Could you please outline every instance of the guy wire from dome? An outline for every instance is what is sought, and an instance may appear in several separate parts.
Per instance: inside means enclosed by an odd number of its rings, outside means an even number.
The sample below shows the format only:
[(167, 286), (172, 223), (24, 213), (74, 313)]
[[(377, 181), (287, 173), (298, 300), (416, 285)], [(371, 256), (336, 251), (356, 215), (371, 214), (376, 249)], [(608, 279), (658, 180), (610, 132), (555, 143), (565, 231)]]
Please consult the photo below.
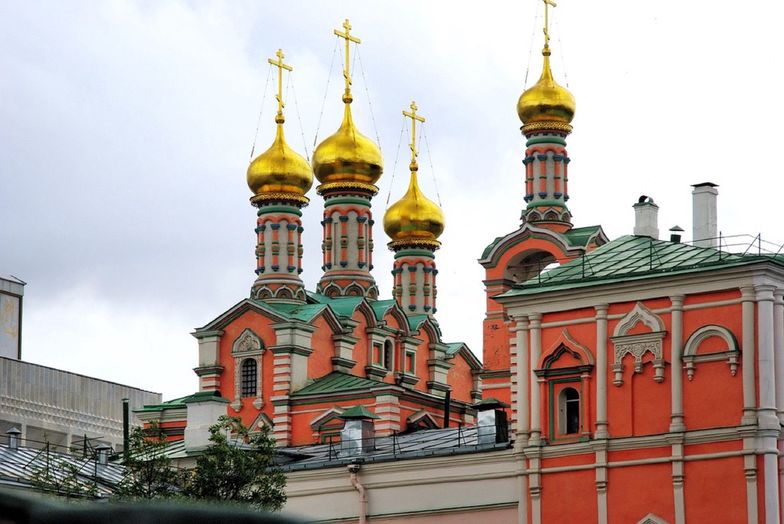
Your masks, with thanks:
[(522, 130), (524, 134), (540, 131), (553, 131), (569, 135), (572, 129), (571, 122), (574, 116), (576, 105), (573, 95), (565, 88), (559, 85), (554, 79), (550, 65), (551, 50), (549, 44), (550, 40), (549, 23), (549, 7), (556, 7), (554, 0), (544, 0), (544, 46), (542, 50), (543, 60), (542, 72), (538, 81), (531, 87), (525, 90), (519, 98), (517, 105), (517, 113), (523, 124)]
[(305, 205), (310, 201), (305, 195), (312, 185), (313, 181), (313, 175), (309, 164), (304, 158), (289, 147), (285, 139), (283, 127), (285, 120), (283, 112), (285, 105), (283, 99), (283, 70), (290, 72), (294, 69), (283, 61), (284, 55), (280, 48), (276, 54), (277, 60), (268, 59), (269, 64), (278, 68), (277, 112), (275, 117), (276, 127), (276, 133), (273, 143), (269, 148), (250, 163), (247, 172), (247, 183), (253, 194), (250, 200), (252, 204), (258, 206), (265, 202), (276, 201), (296, 203), (300, 205)]

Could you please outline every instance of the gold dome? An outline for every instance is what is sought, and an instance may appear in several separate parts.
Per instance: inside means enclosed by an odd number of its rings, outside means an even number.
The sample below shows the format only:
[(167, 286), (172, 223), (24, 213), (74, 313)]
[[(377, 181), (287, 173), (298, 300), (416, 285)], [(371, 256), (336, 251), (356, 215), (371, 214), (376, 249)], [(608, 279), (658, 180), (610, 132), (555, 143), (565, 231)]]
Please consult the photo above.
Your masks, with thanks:
[(350, 106), (350, 98), (346, 99), (343, 121), (338, 130), (319, 144), (313, 155), (312, 165), (314, 174), (321, 184), (325, 185), (358, 184), (371, 190), (383, 173), (383, 162), (381, 152), (377, 145), (358, 131), (353, 122)]
[(254, 196), (251, 200), (263, 200), (267, 197), (294, 197), (298, 200), (308, 201), (304, 196), (313, 184), (313, 174), (311, 168), (306, 159), (291, 149), (286, 142), (283, 131), (282, 118), (278, 117), (275, 122), (278, 122), (276, 136), (271, 147), (252, 161), (247, 171), (247, 183)]
[(574, 96), (565, 88), (557, 84), (554, 80), (550, 66), (550, 50), (548, 46), (542, 52), (544, 58), (543, 69), (541, 76), (537, 83), (523, 93), (518, 100), (517, 107), (518, 116), (526, 127), (532, 124), (551, 123), (560, 124), (560, 127), (571, 130), (570, 123), (573, 119), (576, 107)]
[(445, 225), (445, 221), (443, 213), (439, 206), (427, 198), (420, 189), (417, 182), (417, 173), (414, 165), (411, 174), (410, 184), (406, 194), (386, 211), (383, 222), (384, 230), (392, 240), (392, 244), (410, 242), (436, 246), (440, 245), (437, 239), (442, 233)]

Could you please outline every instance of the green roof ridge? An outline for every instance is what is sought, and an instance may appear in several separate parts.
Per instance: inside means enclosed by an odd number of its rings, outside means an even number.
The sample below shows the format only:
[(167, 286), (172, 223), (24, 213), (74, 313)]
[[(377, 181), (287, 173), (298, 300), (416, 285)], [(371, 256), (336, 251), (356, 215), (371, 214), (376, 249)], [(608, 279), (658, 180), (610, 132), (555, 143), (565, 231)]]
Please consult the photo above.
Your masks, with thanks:
[(367, 409), (364, 405), (359, 404), (345, 410), (339, 417), (343, 419), (379, 419), (379, 417), (372, 412)]

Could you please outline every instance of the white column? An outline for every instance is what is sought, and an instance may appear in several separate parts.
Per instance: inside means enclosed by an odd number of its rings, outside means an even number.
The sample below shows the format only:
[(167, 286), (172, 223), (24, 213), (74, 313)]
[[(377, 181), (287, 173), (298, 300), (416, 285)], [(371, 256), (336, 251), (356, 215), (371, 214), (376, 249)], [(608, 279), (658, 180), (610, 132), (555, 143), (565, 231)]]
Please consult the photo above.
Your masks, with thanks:
[(596, 375), (597, 381), (596, 392), (596, 429), (595, 438), (602, 439), (609, 437), (608, 429), (607, 410), (607, 375), (608, 371), (607, 354), (608, 350), (607, 343), (607, 318), (608, 304), (595, 306), (596, 314)]
[(757, 420), (756, 413), (755, 374), (755, 345), (754, 318), (755, 294), (753, 288), (744, 286), (741, 290), (742, 312), (742, 374), (743, 396), (743, 413), (741, 424), (746, 425), (756, 424)]
[(774, 345), (774, 319), (773, 292), (775, 288), (769, 285), (755, 287), (757, 303), (757, 336), (758, 346), (759, 400), (758, 417), (761, 428), (779, 430), (779, 423), (776, 412), (776, 395)]
[(516, 341), (517, 364), (515, 370), (517, 381), (517, 389), (515, 393), (516, 411), (517, 411), (516, 446), (520, 450), (527, 445), (529, 434), (529, 390), (530, 386), (529, 375), (529, 357), (528, 338), (529, 334), (528, 330), (529, 324), (527, 318), (523, 316), (514, 317), (516, 324), (511, 330), (515, 333)]
[[(776, 400), (777, 414), (780, 422), (784, 420), (784, 289), (777, 289), (774, 293), (774, 324), (773, 328), (774, 338), (774, 356), (775, 362), (774, 366), (776, 391)], [(777, 445), (779, 452), (778, 468), (779, 474), (779, 497), (780, 501), (784, 501), (784, 463), (784, 441), (779, 439)], [(780, 504), (780, 521), (784, 523), (784, 504)]]
[(687, 430), (684, 423), (683, 406), (683, 379), (682, 353), (683, 345), (683, 305), (684, 297), (681, 295), (671, 296), (671, 319), (672, 323), (671, 334), (671, 421), (669, 429), (672, 432), (681, 432)]
[(538, 377), (534, 374), (541, 352), (541, 314), (529, 314), (530, 328), (530, 368), (529, 372), (530, 384), (530, 437), (529, 444), (538, 446), (541, 438), (540, 388), (538, 382)]
[(759, 442), (760, 450), (764, 455), (763, 462), (764, 496), (766, 523), (778, 523), (780, 512), (778, 460), (778, 439), (780, 432), (780, 426), (776, 410), (776, 396), (774, 342), (774, 286), (770, 285), (755, 286), (757, 302), (757, 337), (759, 348), (758, 362), (759, 392), (758, 424), (761, 431)]

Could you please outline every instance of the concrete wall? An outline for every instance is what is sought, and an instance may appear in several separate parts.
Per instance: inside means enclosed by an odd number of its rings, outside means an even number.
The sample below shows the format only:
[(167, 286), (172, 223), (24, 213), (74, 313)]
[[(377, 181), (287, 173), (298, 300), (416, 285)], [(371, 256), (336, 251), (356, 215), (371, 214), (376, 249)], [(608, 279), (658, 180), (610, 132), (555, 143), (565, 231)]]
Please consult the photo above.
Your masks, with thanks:
[[(83, 440), (84, 436), (97, 439), (93, 445), (98, 441), (108, 443), (117, 447), (122, 444), (122, 398), (129, 398), (131, 411), (146, 404), (156, 404), (161, 402), (161, 394), (22, 361), (0, 357), (0, 438), (11, 427), (18, 427), (22, 432), (22, 439), (47, 440), (62, 445), (71, 445)], [(34, 448), (35, 443), (24, 443)]]
[[(509, 450), (364, 464), (358, 474), (358, 480), (365, 487), (368, 499), (367, 515), (372, 522), (429, 522), (450, 523), (477, 522), (516, 522), (519, 488), (517, 474), (517, 462)], [(288, 501), (284, 509), (285, 513), (305, 517), (308, 521), (325, 522), (357, 522), (359, 511), (359, 495), (352, 485), (346, 466), (337, 467), (288, 473), (287, 488)]]

